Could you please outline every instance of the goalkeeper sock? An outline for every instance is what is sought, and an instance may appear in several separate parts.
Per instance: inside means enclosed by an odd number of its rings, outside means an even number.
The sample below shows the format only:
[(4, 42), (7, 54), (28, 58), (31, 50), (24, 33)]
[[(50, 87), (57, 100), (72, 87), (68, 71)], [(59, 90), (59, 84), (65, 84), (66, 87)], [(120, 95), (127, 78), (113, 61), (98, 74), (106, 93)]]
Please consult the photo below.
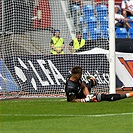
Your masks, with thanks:
[(126, 96), (125, 94), (101, 94), (101, 100), (104, 101), (114, 101), (119, 100), (127, 97)]
[(131, 93), (126, 93), (126, 97), (133, 97), (133, 92), (129, 92)]
[(129, 93), (130, 97), (133, 97), (133, 92), (131, 92)]

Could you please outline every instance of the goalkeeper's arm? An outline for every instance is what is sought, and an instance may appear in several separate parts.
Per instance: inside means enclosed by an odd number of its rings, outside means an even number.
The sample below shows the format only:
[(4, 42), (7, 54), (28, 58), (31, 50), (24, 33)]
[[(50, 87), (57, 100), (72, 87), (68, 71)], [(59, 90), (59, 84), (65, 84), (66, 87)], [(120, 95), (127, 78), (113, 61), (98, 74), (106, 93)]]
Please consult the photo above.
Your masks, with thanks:
[(90, 102), (91, 100), (91, 96), (89, 91), (87, 87), (84, 82), (82, 82), (80, 87), (82, 92), (84, 95), (83, 97), (79, 98), (77, 98), (77, 95), (79, 94), (74, 94), (76, 95), (71, 98), (71, 102)]
[(75, 101), (80, 102), (90, 102), (92, 98), (92, 94), (91, 96), (90, 93), (87, 87), (83, 81), (81, 85), (82, 90), (83, 94), (87, 97), (80, 99), (75, 99)]

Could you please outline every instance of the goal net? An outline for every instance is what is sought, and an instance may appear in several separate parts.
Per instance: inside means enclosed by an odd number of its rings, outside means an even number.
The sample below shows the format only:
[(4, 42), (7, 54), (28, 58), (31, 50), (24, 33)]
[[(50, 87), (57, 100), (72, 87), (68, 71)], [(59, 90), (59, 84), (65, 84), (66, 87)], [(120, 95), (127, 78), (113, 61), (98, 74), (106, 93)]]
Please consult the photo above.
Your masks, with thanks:
[[(108, 54), (109, 46), (109, 32), (108, 5), (108, 1), (98, 0), (94, 0), (90, 1), (86, 0), (83, 0), (83, 3), (76, 3), (69, 0), (0, 0), (0, 43), (1, 41), (0, 51), (0, 99), (6, 98), (23, 97), (65, 97), (64, 88), (65, 80), (70, 73), (71, 68), (74, 66), (79, 66), (83, 67), (83, 80), (87, 81), (86, 76), (89, 75), (94, 75), (98, 82), (97, 86), (92, 91), (105, 92), (109, 92), (109, 58)], [(63, 38), (65, 47), (63, 50), (64, 54), (55, 54), (51, 53), (52, 46), (51, 43), (51, 38), (55, 36), (55, 31), (60, 30), (60, 38)], [(80, 31), (83, 37), (86, 41), (85, 45), (73, 53), (70, 52), (68, 46), (72, 40), (76, 37), (76, 32)], [(74, 49), (73, 45), (71, 49)]]

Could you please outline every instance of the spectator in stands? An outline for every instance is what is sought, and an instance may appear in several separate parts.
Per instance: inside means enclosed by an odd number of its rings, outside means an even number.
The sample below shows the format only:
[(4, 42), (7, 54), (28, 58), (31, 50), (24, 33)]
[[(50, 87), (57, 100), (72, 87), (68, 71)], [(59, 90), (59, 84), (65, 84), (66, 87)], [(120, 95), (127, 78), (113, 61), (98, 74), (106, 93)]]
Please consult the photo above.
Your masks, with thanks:
[(75, 6), (79, 6), (81, 10), (83, 6), (83, 0), (69, 0), (69, 5), (70, 9), (71, 17), (73, 17), (73, 11), (74, 13), (73, 8)]
[(70, 52), (73, 53), (80, 49), (85, 45), (85, 41), (82, 37), (82, 36), (81, 32), (77, 32), (76, 34), (76, 38), (69, 43), (68, 47)]
[(121, 7), (123, 11), (122, 13), (124, 17), (133, 16), (133, 0), (122, 0), (122, 4)]
[(119, 6), (115, 6), (115, 26), (120, 27), (128, 28), (132, 28), (128, 22), (129, 21), (133, 21), (129, 19), (124, 17), (123, 15), (119, 14), (119, 9), (120, 11)]
[(51, 38), (50, 47), (51, 45), (51, 51), (50, 49), (51, 54), (64, 54), (64, 47), (65, 49), (64, 43), (64, 39), (60, 37), (60, 31), (59, 30), (55, 30), (54, 37)]
[[(74, 23), (74, 25), (75, 29), (77, 27), (77, 23), (78, 15), (81, 14), (81, 12), (83, 5), (83, 0), (69, 0), (69, 8), (71, 17), (73, 17)], [(78, 12), (79, 14), (77, 14)]]

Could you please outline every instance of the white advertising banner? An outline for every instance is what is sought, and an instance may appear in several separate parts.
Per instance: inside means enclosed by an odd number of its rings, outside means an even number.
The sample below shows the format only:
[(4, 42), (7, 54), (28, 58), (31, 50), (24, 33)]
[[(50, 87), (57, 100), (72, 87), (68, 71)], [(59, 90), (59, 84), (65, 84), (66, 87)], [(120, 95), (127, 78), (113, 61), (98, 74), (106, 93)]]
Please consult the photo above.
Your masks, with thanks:
[[(82, 67), (84, 68), (83, 77), (84, 81), (87, 74), (88, 75), (94, 75), (97, 80), (97, 87), (100, 88), (108, 88), (109, 86), (109, 66), (108, 53), (109, 51), (103, 49), (97, 48), (96, 48), (89, 51), (86, 51), (74, 54), (62, 55), (61, 56), (55, 55), (39, 55), (15, 56), (9, 56), (5, 57), (5, 62), (7, 70), (5, 74), (7, 76), (3, 78), (6, 79), (7, 83), (5, 84), (9, 86), (10, 87), (6, 87), (8, 92), (13, 90), (10, 88), (14, 88), (16, 87), (11, 87), (11, 83), (16, 84), (19, 86), (14, 90), (19, 90), (18, 87), (19, 88), (26, 92), (44, 92), (48, 90), (59, 90), (64, 89), (64, 86), (65, 80), (68, 76), (72, 67), (77, 65)], [(133, 54), (131, 53), (116, 53), (116, 86), (117, 88), (122, 87), (133, 87)], [(2, 85), (3, 79), (1, 75), (0, 79), (0, 92), (3, 91), (1, 88), (5, 88)], [(2, 76), (2, 61), (0, 61), (0, 72)], [(13, 83), (14, 80), (16, 82), (14, 83)]]
[(116, 53), (116, 73), (119, 79), (123, 84), (125, 87), (133, 87), (133, 54), (131, 53)]
[[(128, 53), (116, 52), (116, 74), (119, 80), (120, 81), (121, 81), (124, 87), (133, 87), (133, 53)], [(86, 51), (78, 53), (79, 54), (106, 54), (108, 58), (109, 54), (109, 52), (110, 51), (99, 48), (95, 48), (89, 51)]]

